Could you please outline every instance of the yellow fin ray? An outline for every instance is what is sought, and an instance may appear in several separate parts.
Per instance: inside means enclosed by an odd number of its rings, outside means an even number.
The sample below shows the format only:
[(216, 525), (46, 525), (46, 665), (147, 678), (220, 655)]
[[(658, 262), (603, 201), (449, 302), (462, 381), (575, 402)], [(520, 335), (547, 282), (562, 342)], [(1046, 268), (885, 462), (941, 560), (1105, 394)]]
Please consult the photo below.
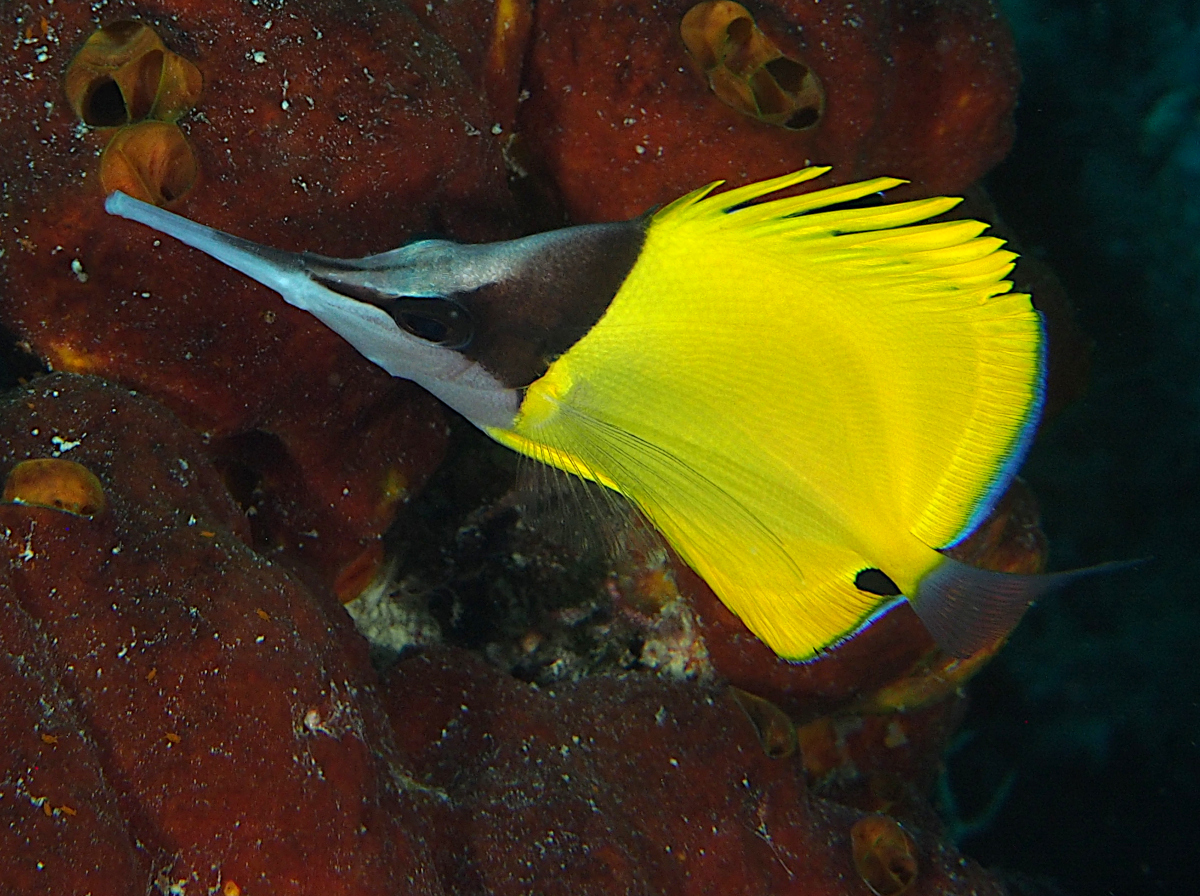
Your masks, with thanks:
[[(884, 177), (827, 188), (794, 196), (779, 198), (760, 203), (754, 201), (812, 178), (795, 179), (790, 175), (773, 180), (769, 180), (728, 191), (712, 197), (713, 205), (703, 211), (710, 214), (736, 213), (748, 228), (759, 221), (778, 219), (782, 217), (813, 219), (817, 210), (852, 202), (903, 184), (902, 180)], [(938, 198), (913, 201), (917, 203), (934, 202), (956, 204), (958, 200)], [(870, 213), (878, 212), (886, 206), (872, 206), (858, 211)], [(892, 207), (904, 212), (906, 203), (895, 203)], [(834, 219), (840, 211), (825, 212)]]
[[(816, 210), (855, 201), (905, 183), (898, 178), (881, 177), (760, 203), (755, 202), (769, 195), (810, 180), (827, 172), (828, 168), (812, 167), (710, 196), (724, 181), (717, 181), (684, 196), (660, 210), (654, 218), (680, 222), (696, 217), (710, 217), (718, 221), (722, 215), (736, 212), (739, 218), (738, 228), (748, 228), (759, 222), (774, 222), (781, 218), (805, 217), (805, 223), (819, 219), (836, 230), (843, 212), (837, 211), (811, 215)], [(949, 197), (935, 197), (851, 211), (844, 220), (858, 222), (863, 214), (879, 216), (876, 223), (859, 225), (866, 227), (895, 226), (925, 219), (949, 209), (962, 200)]]
[[(935, 197), (890, 205), (820, 211), (805, 214), (767, 217), (751, 225), (765, 232), (785, 232), (795, 239), (821, 235), (850, 237), (855, 234), (887, 233), (894, 228), (910, 226), (950, 210), (961, 201), (952, 197)], [(957, 221), (924, 225), (930, 227), (964, 223)], [(788, 204), (791, 200), (783, 199), (762, 205)]]
[(770, 179), (728, 190), (712, 198), (716, 205), (701, 205), (701, 201), (717, 187), (723, 185), (725, 181), (717, 181), (679, 199), (662, 209), (655, 217), (680, 215), (687, 211), (705, 215), (720, 213), (770, 194), (813, 179), (827, 172), (829, 168), (810, 167)]
[[(901, 229), (858, 233), (842, 237), (844, 248), (852, 247), (882, 253), (882, 257), (891, 263), (907, 266), (923, 265), (930, 268), (959, 263), (964, 260), (986, 258), (1004, 244), (999, 239), (976, 236), (985, 228), (980, 223), (971, 221), (905, 227)], [(958, 286), (952, 280), (946, 280), (947, 285)]]

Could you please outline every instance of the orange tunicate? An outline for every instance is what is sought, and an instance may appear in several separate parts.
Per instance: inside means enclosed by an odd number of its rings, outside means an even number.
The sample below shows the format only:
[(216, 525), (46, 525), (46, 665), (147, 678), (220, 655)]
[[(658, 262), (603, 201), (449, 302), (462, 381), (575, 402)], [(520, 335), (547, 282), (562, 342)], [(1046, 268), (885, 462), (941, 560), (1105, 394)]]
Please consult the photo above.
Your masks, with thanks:
[(102, 484), (91, 471), (76, 462), (53, 458), (25, 460), (15, 465), (6, 477), (2, 499), (3, 503), (31, 505), (51, 508), (80, 516), (93, 517), (104, 511), (106, 502)]
[(998, 639), (966, 658), (947, 656), (938, 651), (932, 651), (919, 661), (905, 674), (856, 701), (852, 706), (853, 711), (861, 713), (878, 713), (911, 712), (945, 699), (959, 690), (994, 657), (1007, 640), (1007, 635)]
[(144, 121), (119, 130), (102, 153), (100, 165), (101, 184), (106, 194), (118, 190), (149, 203), (162, 206), (179, 198), (192, 188), (197, 175), (197, 165), (193, 152), (177, 125), (154, 121)]
[(96, 127), (116, 127), (149, 118), (172, 123), (191, 109), (199, 98), (203, 82), (199, 69), (191, 62), (167, 49), (153, 29), (138, 21), (120, 21), (103, 27), (91, 35), (68, 68), (64, 80), (64, 89), (74, 112), (86, 124)]
[(823, 116), (825, 99), (820, 81), (807, 65), (784, 54), (770, 38), (762, 32), (747, 9), (733, 0), (707, 0), (690, 8), (681, 21), (680, 32), (688, 51), (704, 71), (713, 91), (720, 100), (738, 111), (767, 123), (793, 130), (806, 130), (815, 126)]
[(877, 896), (895, 896), (908, 890), (916, 880), (918, 872), (915, 844), (899, 823), (885, 815), (877, 814), (864, 817), (854, 824), (851, 830), (851, 845), (854, 864), (866, 885)]
[(162, 71), (159, 89), (149, 117), (162, 121), (173, 122), (179, 119), (194, 107), (199, 98), (203, 83), (202, 74), (194, 64), (178, 54), (168, 51), (163, 58)]

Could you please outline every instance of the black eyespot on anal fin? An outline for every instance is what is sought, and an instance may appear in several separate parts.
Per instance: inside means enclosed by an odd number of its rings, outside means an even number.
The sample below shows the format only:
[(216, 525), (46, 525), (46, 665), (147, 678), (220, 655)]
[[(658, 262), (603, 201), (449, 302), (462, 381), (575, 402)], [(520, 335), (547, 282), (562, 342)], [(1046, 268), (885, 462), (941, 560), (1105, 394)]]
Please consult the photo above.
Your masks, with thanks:
[(900, 596), (902, 593), (894, 581), (879, 569), (875, 568), (867, 568), (856, 573), (854, 585), (858, 590), (884, 597)]

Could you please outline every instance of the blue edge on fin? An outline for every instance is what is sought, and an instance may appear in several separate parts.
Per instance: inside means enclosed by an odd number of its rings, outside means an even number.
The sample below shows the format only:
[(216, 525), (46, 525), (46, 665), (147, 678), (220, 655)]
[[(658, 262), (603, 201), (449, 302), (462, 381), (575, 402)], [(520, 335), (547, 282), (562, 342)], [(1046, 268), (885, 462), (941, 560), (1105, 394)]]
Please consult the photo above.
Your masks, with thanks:
[(1040, 312), (1037, 312), (1040, 333), (1037, 364), (1038, 373), (1035, 391), (1028, 415), (1009, 457), (1000, 467), (992, 483), (959, 533), (946, 544), (941, 546), (939, 550), (952, 548), (966, 538), (987, 518), (1014, 478), (1029, 452), (1041, 419), (1045, 398), (1047, 361), (1046, 334), (1044, 320)]
[[(1029, 606), (1046, 591), (1077, 577), (1071, 573), (1046, 576), (1009, 574), (978, 569), (945, 556), (943, 561), (920, 582), (917, 595), (910, 596), (909, 602), (943, 651), (958, 657), (969, 656), (1013, 630)], [(1044, 404), (1046, 375), (1046, 337), (1044, 321), (1038, 311), (1039, 333), (1036, 390), (1027, 417), (1010, 455), (997, 472), (992, 483), (959, 533), (939, 550), (951, 548), (969, 536), (988, 516), (1015, 476), (1028, 453), (1039, 424)]]
[[(917, 594), (897, 598), (880, 606), (850, 634), (851, 638), (860, 633), (907, 599), (941, 649), (954, 656), (967, 657), (1013, 630), (1030, 604), (1043, 593), (1075, 577), (1074, 573), (1044, 576), (1007, 574), (978, 569), (944, 556), (942, 562), (920, 582)], [(1046, 348), (1045, 327), (1039, 311), (1040, 331), (1037, 383), (1027, 418), (1018, 435), (1013, 450), (998, 470), (993, 481), (958, 534), (939, 549), (943, 551), (961, 542), (985, 520), (1013, 479), (1031, 447), (1044, 405), (1046, 370)]]

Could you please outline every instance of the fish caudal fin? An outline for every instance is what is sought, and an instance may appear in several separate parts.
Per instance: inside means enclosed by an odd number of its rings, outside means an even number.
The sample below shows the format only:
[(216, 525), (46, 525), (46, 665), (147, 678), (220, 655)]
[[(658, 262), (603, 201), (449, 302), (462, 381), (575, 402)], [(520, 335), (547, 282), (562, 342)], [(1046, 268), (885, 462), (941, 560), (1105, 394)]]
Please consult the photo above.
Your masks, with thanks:
[(1090, 567), (1048, 574), (1016, 574), (980, 569), (945, 556), (920, 582), (915, 596), (909, 598), (909, 603), (942, 650), (953, 656), (968, 657), (1007, 635), (1014, 629), (1029, 606), (1048, 592), (1090, 575), (1112, 572), (1131, 567), (1140, 561), (1106, 563)]

